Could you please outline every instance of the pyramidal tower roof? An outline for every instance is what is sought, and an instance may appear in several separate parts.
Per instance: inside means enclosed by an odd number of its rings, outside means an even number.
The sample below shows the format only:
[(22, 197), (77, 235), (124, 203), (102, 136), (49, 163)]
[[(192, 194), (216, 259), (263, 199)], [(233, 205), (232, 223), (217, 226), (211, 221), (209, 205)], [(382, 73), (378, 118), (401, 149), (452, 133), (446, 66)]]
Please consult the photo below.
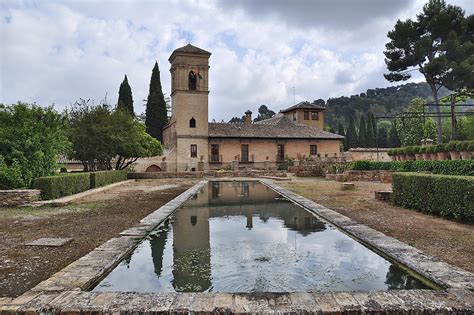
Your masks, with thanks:
[(203, 49), (197, 47), (190, 44), (185, 45), (185, 46), (175, 49), (169, 58), (170, 63), (172, 59), (178, 54), (190, 54), (194, 55), (198, 54), (208, 56), (212, 55), (211, 54), (211, 53)]

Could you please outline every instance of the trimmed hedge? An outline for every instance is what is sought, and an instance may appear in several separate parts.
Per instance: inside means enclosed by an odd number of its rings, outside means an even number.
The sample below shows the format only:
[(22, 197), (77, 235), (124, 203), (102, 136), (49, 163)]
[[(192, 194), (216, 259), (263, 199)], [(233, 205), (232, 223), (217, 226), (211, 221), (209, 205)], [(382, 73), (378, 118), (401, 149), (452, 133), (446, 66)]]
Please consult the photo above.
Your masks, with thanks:
[(408, 161), (398, 161), (384, 162), (366, 161), (362, 160), (352, 162), (348, 168), (352, 170), (387, 170), (403, 172), (430, 172), (436, 174), (470, 176), (474, 176), (474, 160), (450, 160), (434, 161), (430, 160)]
[(410, 155), (417, 153), (424, 153), (422, 152), (431, 153), (446, 152), (455, 151), (459, 152), (466, 151), (474, 151), (474, 141), (452, 141), (446, 144), (442, 144), (422, 146), (409, 146), (389, 149), (387, 153), (390, 156), (406, 154)]
[(96, 188), (128, 179), (126, 171), (110, 170), (112, 171), (104, 171), (89, 173), (80, 173), (64, 174), (53, 176), (41, 177), (34, 179), (33, 188), (41, 190), (41, 196), (43, 200), (54, 199), (74, 194), (91, 189)]
[(448, 218), (452, 218), (463, 222), (470, 223), (474, 222), (474, 178), (465, 176), (435, 175), (431, 174), (409, 173), (394, 173), (392, 182), (393, 194), (393, 202), (397, 205), (429, 214), (437, 215)]
[(77, 174), (73, 174), (53, 176), (41, 177), (35, 179), (33, 185), (35, 189), (41, 190), (41, 195), (42, 199), (46, 200), (50, 199), (54, 199), (88, 190), (90, 187), (90, 177), (89, 173), (79, 173)]
[(117, 182), (126, 180), (127, 179), (127, 175), (126, 171), (118, 170), (112, 170), (108, 171), (102, 171), (90, 173), (90, 189), (95, 188), (103, 186)]

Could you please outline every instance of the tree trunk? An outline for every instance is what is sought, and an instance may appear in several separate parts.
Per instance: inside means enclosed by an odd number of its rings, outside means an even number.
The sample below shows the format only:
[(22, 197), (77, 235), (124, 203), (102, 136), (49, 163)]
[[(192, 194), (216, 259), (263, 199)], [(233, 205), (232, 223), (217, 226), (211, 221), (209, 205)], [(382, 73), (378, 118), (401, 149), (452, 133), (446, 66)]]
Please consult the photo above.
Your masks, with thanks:
[(434, 100), (437, 118), (437, 143), (442, 143), (442, 123), (441, 112), (439, 104), (438, 94), (438, 90), (435, 84), (430, 84), (430, 87), (432, 91)]
[(451, 111), (451, 119), (452, 129), (451, 136), (451, 140), (456, 140), (457, 136), (457, 125), (455, 113), (455, 99), (454, 95), (451, 95), (451, 107), (450, 105)]

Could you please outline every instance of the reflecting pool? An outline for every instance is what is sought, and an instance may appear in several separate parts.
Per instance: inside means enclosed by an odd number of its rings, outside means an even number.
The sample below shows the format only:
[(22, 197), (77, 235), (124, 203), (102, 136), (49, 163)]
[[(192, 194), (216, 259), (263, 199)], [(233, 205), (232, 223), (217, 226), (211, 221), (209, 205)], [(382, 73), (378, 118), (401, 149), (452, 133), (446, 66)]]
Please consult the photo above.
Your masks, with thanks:
[(429, 288), (422, 282), (353, 239), (333, 226), (293, 203), (259, 182), (210, 182), (168, 220), (155, 230), (130, 254), (95, 287), (93, 291), (183, 292), (279, 292), (380, 290)]

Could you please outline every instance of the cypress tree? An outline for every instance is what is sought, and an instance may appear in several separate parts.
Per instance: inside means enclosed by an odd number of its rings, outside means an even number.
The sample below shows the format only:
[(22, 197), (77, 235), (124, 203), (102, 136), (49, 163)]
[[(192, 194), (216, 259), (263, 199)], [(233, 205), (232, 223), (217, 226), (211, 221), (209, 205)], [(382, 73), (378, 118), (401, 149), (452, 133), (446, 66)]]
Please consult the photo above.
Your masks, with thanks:
[(162, 90), (160, 78), (160, 73), (159, 68), (157, 62), (155, 62), (151, 77), (149, 90), (149, 94), (147, 99), (145, 124), (147, 133), (149, 134), (161, 142), (163, 142), (163, 129), (167, 122), (167, 113), (166, 104)]
[(368, 146), (367, 139), (367, 132), (365, 119), (363, 115), (362, 115), (360, 119), (359, 129), (358, 146), (366, 148)]
[(385, 148), (387, 147), (387, 143), (388, 137), (386, 128), (382, 127), (378, 129), (377, 136), (377, 143), (379, 148)]
[(375, 130), (376, 132), (375, 125), (375, 119), (372, 113), (370, 112), (369, 111), (367, 125), (367, 130), (366, 128), (367, 134), (366, 143), (367, 147), (372, 147), (370, 148), (376, 147), (376, 135)]
[(351, 148), (354, 148), (358, 146), (358, 137), (357, 132), (355, 126), (355, 121), (353, 117), (351, 116), (345, 139), (345, 150), (347, 150)]
[(398, 133), (393, 123), (390, 129), (388, 137), (388, 141), (387, 146), (391, 148), (396, 148), (401, 146), (401, 143), (399, 138)]
[(119, 95), (117, 104), (117, 108), (120, 108), (125, 110), (131, 114), (134, 117), (133, 101), (131, 88), (128, 82), (128, 79), (126, 74), (121, 84), (119, 90)]
[(340, 121), (338, 124), (338, 134), (342, 136), (345, 136), (345, 132), (343, 124)]

